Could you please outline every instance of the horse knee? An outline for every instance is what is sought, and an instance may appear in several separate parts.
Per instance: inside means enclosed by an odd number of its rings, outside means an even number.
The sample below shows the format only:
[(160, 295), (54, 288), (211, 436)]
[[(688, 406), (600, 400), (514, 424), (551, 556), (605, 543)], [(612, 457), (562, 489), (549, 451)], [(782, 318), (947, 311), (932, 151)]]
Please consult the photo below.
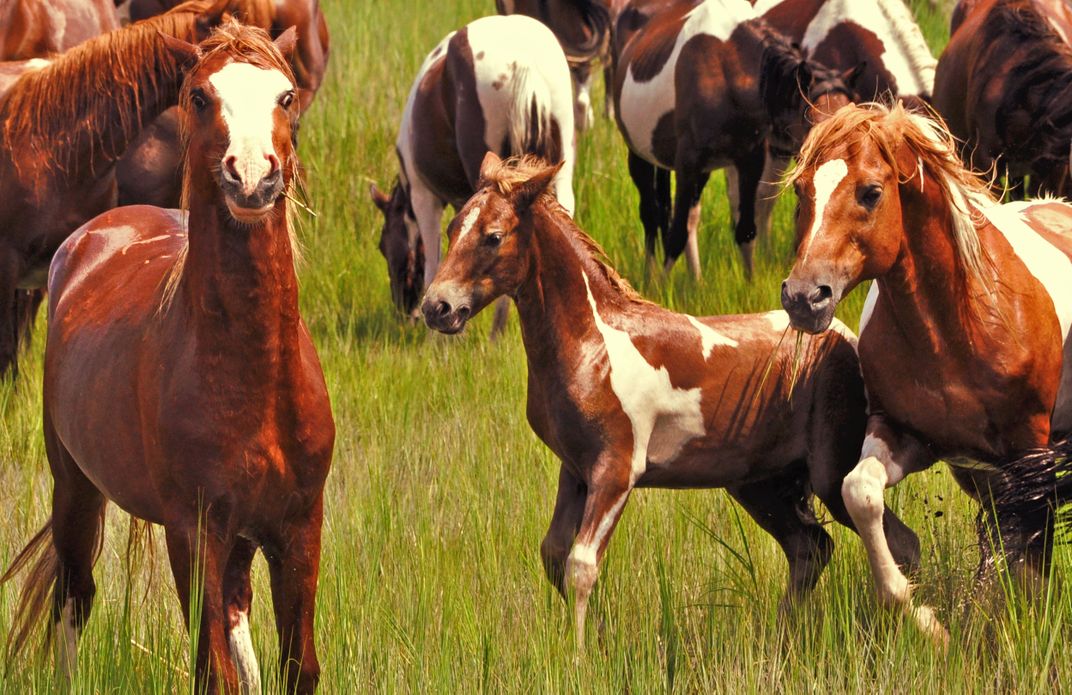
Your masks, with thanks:
[(578, 598), (585, 599), (590, 593), (596, 581), (598, 570), (596, 552), (594, 548), (587, 545), (579, 544), (574, 546), (566, 561), (566, 575), (569, 587)]
[(884, 511), (883, 491), (885, 487), (885, 473), (881, 463), (872, 458), (860, 462), (842, 481), (842, 498), (849, 513), (859, 529), (863, 525), (873, 525), (881, 522)]

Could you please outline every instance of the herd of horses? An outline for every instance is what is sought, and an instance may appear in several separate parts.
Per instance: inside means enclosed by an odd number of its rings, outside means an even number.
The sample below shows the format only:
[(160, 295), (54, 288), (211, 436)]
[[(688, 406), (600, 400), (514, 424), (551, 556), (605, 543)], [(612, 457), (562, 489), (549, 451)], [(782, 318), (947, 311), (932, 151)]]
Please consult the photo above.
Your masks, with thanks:
[[(390, 192), (370, 191), (385, 220), (380, 240), (395, 304), (439, 332), (456, 333), (491, 302), (514, 300), (527, 356), (529, 424), (562, 462), (555, 509), (540, 551), (547, 578), (573, 605), (577, 644), (583, 647), (588, 600), (613, 531), (635, 487), (724, 488), (782, 547), (789, 566), (786, 606), (810, 592), (831, 556), (834, 544), (814, 514), (813, 495), (866, 546), (879, 599), (942, 645), (949, 636), (932, 608), (914, 600), (910, 577), (921, 561), (918, 537), (884, 504), (884, 489), (944, 459), (961, 487), (980, 502), (978, 590), (990, 591), (1006, 569), (1032, 592), (1050, 575), (1060, 505), (1072, 499), (1068, 436), (1072, 422), (1072, 206), (1065, 203), (1072, 150), (1072, 9), (1059, 0), (964, 0), (955, 8), (950, 46), (936, 62), (902, 0), (497, 0), (498, 13), (452, 31), (426, 56), (404, 106), (397, 145), (400, 174)], [(107, 502), (163, 528), (183, 615), (200, 595), (196, 677), (212, 690), (259, 692), (260, 675), (250, 636), (250, 564), (258, 549), (267, 557), (285, 684), (290, 692), (313, 692), (320, 674), (313, 630), (326, 480), (336, 436), (324, 375), (299, 309), (291, 212), (301, 114), (311, 106), (327, 65), (329, 33), (317, 0), (131, 0), (122, 27), (112, 2), (13, 0), (0, 9), (0, 370), (12, 372), (39, 305), (48, 296), (42, 427), (54, 484), (51, 516), (2, 577), (27, 574), (9, 643), (17, 653), (46, 621), (59, 673), (73, 678), (78, 641), (91, 610)], [(607, 104), (625, 141), (652, 273), (660, 240), (665, 271), (683, 254), (698, 277), (699, 200), (711, 172), (726, 167), (737, 242), (747, 270), (789, 158), (798, 162), (785, 179), (797, 192), (796, 261), (781, 289), (784, 312), (698, 317), (671, 312), (641, 298), (573, 219), (576, 140), (592, 121), (591, 80), (599, 64), (607, 82)], [(832, 314), (848, 292), (871, 280), (858, 337)], [(441, 216), (449, 203), (455, 209), (441, 260)]]

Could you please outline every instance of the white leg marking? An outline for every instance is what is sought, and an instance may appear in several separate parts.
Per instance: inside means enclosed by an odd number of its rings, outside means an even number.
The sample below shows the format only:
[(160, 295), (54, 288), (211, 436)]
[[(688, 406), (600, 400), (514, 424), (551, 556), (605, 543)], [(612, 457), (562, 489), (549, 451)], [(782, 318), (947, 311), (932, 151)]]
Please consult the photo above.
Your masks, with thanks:
[(245, 695), (252, 695), (261, 692), (261, 685), (259, 668), (253, 647), (248, 617), (248, 613), (241, 613), (237, 621), (231, 628), (228, 639), (232, 659), (238, 672), (241, 692)]
[(74, 598), (68, 598), (61, 611), (59, 619), (55, 625), (55, 658), (56, 668), (65, 681), (70, 682), (74, 675), (77, 662), (79, 632), (75, 625), (74, 606)]
[(800, 262), (806, 262), (812, 244), (821, 230), (825, 211), (831, 197), (848, 172), (847, 164), (839, 158), (822, 163), (817, 169), (813, 180), (815, 192), (814, 217), (805, 244), (805, 250)]

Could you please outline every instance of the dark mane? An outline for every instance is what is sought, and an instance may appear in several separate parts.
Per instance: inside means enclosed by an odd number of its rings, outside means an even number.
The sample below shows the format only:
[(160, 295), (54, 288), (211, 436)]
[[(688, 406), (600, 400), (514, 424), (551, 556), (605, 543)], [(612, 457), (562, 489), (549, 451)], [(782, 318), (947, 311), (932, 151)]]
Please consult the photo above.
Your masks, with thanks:
[(4, 117), (0, 140), (5, 148), (28, 147), (52, 170), (69, 171), (79, 143), (89, 139), (105, 147), (108, 158), (119, 158), (122, 149), (104, 139), (116, 118), (124, 141), (142, 129), (140, 114), (143, 99), (157, 99), (164, 82), (177, 80), (177, 66), (160, 36), (161, 32), (181, 36), (191, 34), (198, 17), (219, 3), (214, 0), (191, 0), (169, 12), (109, 33), (86, 42), (55, 58), (49, 66), (27, 74), (15, 83), (0, 104), (0, 116)]
[(1029, 0), (1007, 0), (997, 3), (985, 19), (981, 28), (989, 54), (986, 60), (996, 68), (1007, 60), (1012, 50), (1019, 56), (1008, 76), (1008, 85), (997, 114), (999, 132), (1005, 132), (1012, 121), (1027, 119), (1030, 136), (1026, 140), (1006, 143), (1010, 150), (1020, 152), (1025, 159), (1036, 162), (1043, 160), (1049, 165), (1067, 166), (1070, 140), (1072, 136), (1072, 47), (1068, 46)]

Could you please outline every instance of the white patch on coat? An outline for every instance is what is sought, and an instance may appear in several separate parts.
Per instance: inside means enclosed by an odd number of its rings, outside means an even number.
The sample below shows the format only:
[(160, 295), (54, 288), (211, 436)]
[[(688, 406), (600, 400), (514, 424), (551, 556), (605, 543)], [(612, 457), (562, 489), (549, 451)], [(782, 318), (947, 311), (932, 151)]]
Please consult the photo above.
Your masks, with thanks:
[(705, 360), (709, 358), (715, 346), (724, 346), (734, 348), (739, 346), (739, 342), (720, 333), (691, 315), (685, 315), (688, 320), (699, 331), (702, 348)]
[(1053, 304), (1064, 339), (1062, 374), (1052, 421), (1053, 429), (1062, 432), (1072, 431), (1072, 342), (1069, 338), (1072, 327), (1072, 263), (1066, 254), (1032, 229), (1022, 214), (1038, 201), (1022, 201), (1003, 205), (979, 206), (979, 210), (1005, 238), (1032, 275), (1042, 284)]
[(879, 296), (879, 285), (877, 281), (873, 281), (865, 299), (864, 305), (861, 313), (858, 330), (860, 336), (862, 336), (871, 318)]
[(767, 322), (775, 333), (783, 333), (790, 325), (789, 315), (783, 310), (773, 310), (760, 315)]
[(668, 370), (664, 367), (654, 368), (637, 349), (628, 333), (608, 325), (601, 316), (590, 288), (588, 275), (582, 272), (595, 324), (603, 339), (608, 359), (610, 384), (632, 426), (634, 445), (632, 456), (633, 483), (639, 478), (647, 468), (647, 463), (664, 464), (673, 461), (687, 442), (706, 433), (701, 404), (702, 391), (699, 387), (691, 389), (678, 389), (672, 385)]
[(55, 625), (55, 660), (56, 666), (63, 678), (69, 682), (73, 676), (77, 662), (79, 632), (75, 624), (74, 607), (74, 598), (68, 598), (61, 610), (59, 618)]
[(220, 113), (229, 133), (229, 144), (222, 161), (234, 156), (234, 167), (240, 176), (243, 189), (247, 195), (253, 192), (259, 183), (272, 169), (267, 155), (278, 156), (272, 139), (274, 128), (273, 116), (281, 96), (295, 87), (280, 70), (261, 68), (247, 63), (233, 62), (227, 64), (208, 78), (220, 101)]
[(253, 647), (248, 617), (247, 613), (241, 613), (235, 625), (231, 627), (228, 637), (231, 656), (238, 674), (240, 690), (243, 695), (261, 692), (261, 685), (259, 668)]
[(481, 212), (481, 208), (478, 206), (474, 206), (466, 215), (462, 222), (456, 241), (460, 241), (470, 232)]
[(847, 175), (848, 169), (844, 159), (834, 159), (824, 162), (816, 171), (813, 180), (815, 195), (812, 225), (804, 242), (804, 253), (800, 262), (806, 262), (812, 244), (821, 230), (826, 208), (833, 194), (841, 182)]
[(43, 58), (33, 58), (26, 60), (23, 64), (24, 68), (27, 72), (40, 70), (47, 67), (51, 64), (51, 61)]
[(595, 568), (598, 562), (598, 551), (609, 534), (615, 522), (620, 515), (629, 493), (627, 492), (622, 494), (614, 504), (607, 510), (599, 521), (593, 536), (590, 542), (578, 542), (572, 547), (569, 557), (570, 563)]
[(912, 15), (902, 0), (827, 0), (809, 24), (800, 43), (806, 51), (814, 51), (834, 27), (847, 19), (874, 33), (882, 43), (884, 48), (881, 60), (884, 67), (896, 79), (898, 96), (911, 95), (930, 96), (933, 92), (934, 76), (937, 63)]
[(656, 159), (652, 140), (655, 129), (660, 119), (676, 107), (676, 68), (683, 46), (695, 36), (706, 35), (725, 41), (741, 23), (759, 16), (746, 0), (708, 0), (689, 12), (677, 37), (672, 52), (660, 72), (650, 79), (642, 82), (636, 81), (631, 64), (628, 68), (620, 92), (618, 108), (620, 121), (637, 154), (653, 164), (665, 167), (673, 166), (673, 162), (660, 162)]

